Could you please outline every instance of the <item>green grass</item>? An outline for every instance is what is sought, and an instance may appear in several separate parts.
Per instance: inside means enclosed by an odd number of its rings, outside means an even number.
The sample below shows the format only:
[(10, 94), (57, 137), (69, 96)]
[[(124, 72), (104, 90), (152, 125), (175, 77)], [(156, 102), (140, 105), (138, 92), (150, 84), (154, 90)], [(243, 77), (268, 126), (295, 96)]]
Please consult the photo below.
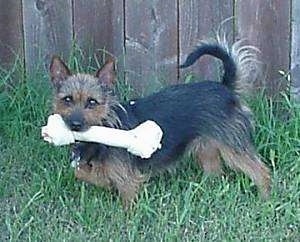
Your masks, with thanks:
[(17, 81), (15, 75), (18, 65), (11, 71), (1, 70), (0, 75), (0, 90), (9, 83), (17, 83), (6, 91), (2, 91), (0, 97), (0, 241), (129, 241), (270, 241), (298, 241), (300, 237), (300, 207), (299, 203), (300, 191), (300, 144), (299, 140), (300, 124), (299, 110), (286, 99), (276, 104), (261, 96), (250, 102), (257, 122), (255, 140), (258, 150), (272, 171), (273, 187), (271, 198), (265, 202), (261, 201), (256, 193), (255, 187), (249, 179), (239, 173), (229, 172), (227, 176), (222, 178), (206, 178), (195, 163), (186, 158), (182, 161), (176, 173), (172, 174), (167, 173), (153, 179), (141, 189), (139, 199), (134, 209), (125, 213), (122, 208), (120, 199), (116, 194), (76, 181), (69, 165), (68, 150), (64, 147), (52, 147), (40, 139), (40, 126), (44, 124), (50, 108), (49, 99), (50, 95), (48, 79), (45, 73), (37, 73), (25, 80)]

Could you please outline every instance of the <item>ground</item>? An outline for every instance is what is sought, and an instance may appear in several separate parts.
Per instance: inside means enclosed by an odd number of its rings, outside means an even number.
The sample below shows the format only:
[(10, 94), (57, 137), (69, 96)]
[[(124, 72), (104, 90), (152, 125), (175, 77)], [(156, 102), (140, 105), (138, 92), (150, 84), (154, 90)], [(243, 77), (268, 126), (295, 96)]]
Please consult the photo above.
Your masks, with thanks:
[[(176, 172), (163, 174), (150, 180), (140, 191), (138, 202), (130, 212), (123, 212), (120, 199), (116, 193), (103, 190), (75, 180), (73, 171), (70, 167), (67, 147), (53, 147), (41, 140), (39, 127), (45, 123), (50, 108), (47, 77), (43, 72), (21, 81), (0, 93), (0, 241), (149, 241), (231, 241), (236, 240), (259, 241), (298, 241), (300, 237), (300, 206), (299, 202), (300, 190), (300, 116), (299, 109), (282, 96), (281, 102), (273, 102), (261, 95), (250, 102), (255, 114), (256, 127), (254, 139), (258, 150), (272, 172), (272, 194), (269, 200), (263, 201), (258, 197), (255, 187), (246, 176), (230, 171), (224, 178), (207, 178), (189, 157), (183, 158)], [(15, 70), (1, 72), (0, 87), (15, 79)]]

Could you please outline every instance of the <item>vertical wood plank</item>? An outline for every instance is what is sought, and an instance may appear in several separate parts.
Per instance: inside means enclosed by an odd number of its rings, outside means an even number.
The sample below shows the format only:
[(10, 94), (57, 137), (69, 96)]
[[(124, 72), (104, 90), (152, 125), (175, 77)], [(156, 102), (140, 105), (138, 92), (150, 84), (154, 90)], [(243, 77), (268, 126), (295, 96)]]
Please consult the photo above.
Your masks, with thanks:
[(71, 0), (23, 0), (23, 11), (25, 43), (25, 57), (26, 69), (28, 73), (31, 73), (39, 67), (43, 69), (48, 67), (52, 55), (58, 54), (68, 58), (72, 45), (72, 37), (73, 33), (72, 28), (72, 5)]
[[(270, 1), (252, 0), (240, 0), (236, 2), (237, 22), (237, 33), (238, 38), (247, 38), (250, 43), (258, 47), (261, 51), (261, 57), (263, 62), (266, 66), (266, 73), (265, 86), (269, 95), (276, 95), (287, 87), (287, 82), (279, 73), (280, 69), (286, 71), (289, 69), (290, 29), (289, 23), (290, 19), (290, 1), (274, 0)], [(264, 86), (263, 82), (259, 85)]]
[(13, 63), (17, 56), (23, 57), (23, 45), (22, 22), (22, 5), (21, 0), (11, 1), (4, 0), (0, 0), (0, 65), (5, 68), (10, 68), (12, 63)]
[(124, 47), (125, 40), (125, 36), (124, 31), (125, 33), (124, 27), (125, 29), (124, 8), (124, 1), (126, 0), (111, 0), (113, 3), (113, 7), (111, 23), (112, 29), (111, 33), (113, 37), (112, 38), (112, 52), (114, 56), (118, 57), (119, 74), (121, 71), (124, 72), (124, 66), (126, 64), (124, 63), (125, 53), (125, 45)]
[(108, 52), (118, 59), (121, 60), (124, 54), (124, 25), (123, 4), (123, 0), (105, 0), (101, 1), (97, 0), (88, 0), (88, 4), (86, 0), (74, 0), (74, 28), (76, 41), (83, 52), (86, 59), (94, 55), (100, 57), (100, 61), (107, 51)]
[[(233, 17), (234, 12), (233, 1), (231, 0), (226, 1), (218, 0), (210, 0), (209, 3), (205, 0), (179, 0), (179, 25), (180, 47), (180, 63), (184, 62), (188, 54), (198, 45), (201, 40), (215, 37), (215, 32), (220, 27), (228, 35), (227, 39), (231, 44), (233, 37), (233, 26), (234, 20), (229, 18)], [(219, 80), (219, 66), (216, 60), (212, 57), (205, 56), (191, 67), (180, 71), (181, 79), (188, 73), (193, 73), (193, 75), (203, 77), (201, 78), (212, 80)], [(227, 19), (229, 20), (221, 26), (222, 22)]]
[(125, 1), (125, 32), (126, 38), (125, 42), (126, 56), (126, 78), (130, 84), (134, 87), (139, 95), (143, 95), (156, 90), (167, 83), (177, 83), (177, 72), (178, 62), (177, 58), (178, 52), (178, 39), (177, 16), (177, 1), (173, 0), (157, 1), (159, 0), (145, 1), (133, 0), (135, 1)]
[(292, 35), (291, 46), (291, 92), (292, 98), (293, 98), (298, 102), (300, 102), (300, 1), (298, 0), (292, 0), (292, 8), (291, 25), (292, 29), (291, 37)]

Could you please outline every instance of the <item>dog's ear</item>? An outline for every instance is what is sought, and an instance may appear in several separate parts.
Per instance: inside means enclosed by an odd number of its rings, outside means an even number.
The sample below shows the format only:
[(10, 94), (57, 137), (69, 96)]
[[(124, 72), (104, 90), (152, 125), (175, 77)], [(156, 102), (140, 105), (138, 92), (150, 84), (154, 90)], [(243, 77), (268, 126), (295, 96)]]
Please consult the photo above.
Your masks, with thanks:
[(71, 74), (70, 70), (68, 68), (65, 63), (61, 60), (61, 58), (57, 56), (53, 56), (50, 66), (50, 74), (52, 82), (56, 87), (61, 81), (62, 81), (66, 80), (68, 76), (72, 75)]
[(107, 61), (104, 66), (97, 71), (95, 76), (98, 78), (99, 84), (103, 85), (104, 87), (111, 88), (113, 87), (116, 81), (115, 80), (115, 65), (114, 60), (111, 59)]

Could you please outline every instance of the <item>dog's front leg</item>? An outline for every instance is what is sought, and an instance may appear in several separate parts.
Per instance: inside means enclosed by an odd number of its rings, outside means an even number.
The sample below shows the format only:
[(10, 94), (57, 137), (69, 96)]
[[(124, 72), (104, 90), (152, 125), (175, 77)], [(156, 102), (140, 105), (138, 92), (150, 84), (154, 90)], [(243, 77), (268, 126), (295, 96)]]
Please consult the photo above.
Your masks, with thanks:
[(101, 187), (108, 188), (115, 187), (119, 193), (121, 197), (124, 208), (127, 209), (132, 205), (137, 195), (139, 189), (141, 185), (145, 180), (145, 178), (137, 168), (132, 167), (130, 161), (125, 158), (122, 161), (122, 156), (117, 156), (113, 155), (106, 160), (101, 162), (93, 160), (88, 163), (80, 162), (75, 169), (75, 175), (78, 179)]

